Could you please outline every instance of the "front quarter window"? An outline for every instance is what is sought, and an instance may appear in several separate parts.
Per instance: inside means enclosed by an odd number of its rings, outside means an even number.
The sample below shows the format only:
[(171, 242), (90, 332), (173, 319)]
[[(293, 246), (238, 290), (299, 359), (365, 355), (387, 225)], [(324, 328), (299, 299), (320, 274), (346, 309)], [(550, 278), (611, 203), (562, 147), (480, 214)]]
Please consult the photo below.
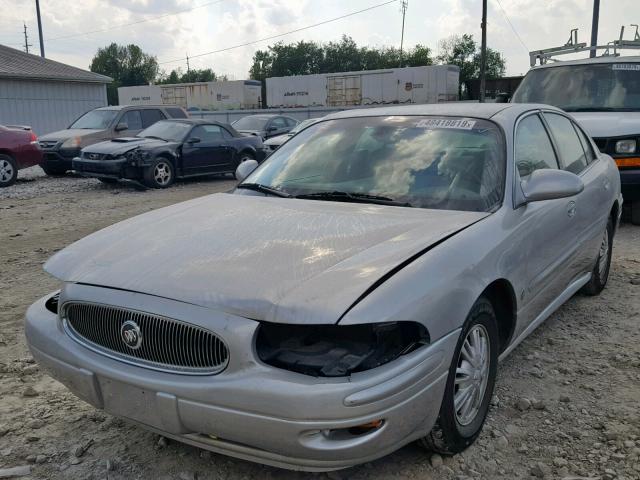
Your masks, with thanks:
[(255, 171), (245, 182), (267, 186), (297, 197), (321, 196), (330, 194), (341, 193), (345, 199), (373, 197), (416, 207), (476, 211), (489, 211), (501, 204), (504, 190), (505, 155), (502, 131), (495, 123), (485, 120), (454, 117), (400, 116), (360, 117), (322, 121), (311, 126), (292, 138), (273, 154), (265, 164)]

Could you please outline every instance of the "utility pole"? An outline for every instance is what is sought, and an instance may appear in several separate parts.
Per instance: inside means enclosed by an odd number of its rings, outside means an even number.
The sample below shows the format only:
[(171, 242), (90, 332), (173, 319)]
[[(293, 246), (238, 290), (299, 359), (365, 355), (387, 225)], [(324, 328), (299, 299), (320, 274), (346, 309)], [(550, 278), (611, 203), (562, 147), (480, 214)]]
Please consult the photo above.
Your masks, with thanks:
[(186, 56), (187, 70), (187, 75), (190, 71), (190, 67), (188, 53)]
[(42, 26), (41, 15), (40, 11), (39, 0), (36, 0), (36, 9), (38, 26), (39, 34), (40, 50), (40, 54), (42, 58), (45, 58), (44, 43), (43, 35), (42, 30)]
[(482, 20), (481, 27), (482, 31), (481, 44), (480, 84), (479, 100), (480, 104), (485, 102), (486, 69), (486, 53), (487, 45), (486, 47), (487, 11), (487, 0), (483, 0), (482, 5)]
[(24, 30), (25, 47), (25, 51), (28, 55), (29, 51), (29, 47), (33, 45), (28, 43), (28, 39), (27, 28), (26, 23), (23, 22)]
[(406, 11), (408, 7), (408, 0), (401, 0), (402, 18), (402, 30), (401, 34), (400, 55), (400, 63), (399, 67), (402, 67), (403, 47), (404, 32), (405, 20)]
[(591, 34), (591, 45), (592, 49), (590, 51), (590, 58), (594, 58), (596, 56), (596, 52), (595, 48), (593, 48), (597, 46), (597, 42), (599, 19), (599, 12), (600, 0), (594, 0), (593, 7), (592, 25)]

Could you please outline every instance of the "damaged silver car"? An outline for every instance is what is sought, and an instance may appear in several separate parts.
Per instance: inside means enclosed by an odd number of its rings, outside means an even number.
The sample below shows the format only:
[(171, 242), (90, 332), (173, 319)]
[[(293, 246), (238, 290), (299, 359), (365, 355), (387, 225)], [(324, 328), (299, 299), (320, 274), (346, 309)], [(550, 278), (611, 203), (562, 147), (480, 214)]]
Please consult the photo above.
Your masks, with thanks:
[(577, 123), (555, 107), (520, 104), (444, 104), (355, 110), (332, 114), (289, 140), (260, 166), (249, 160), (238, 167), (239, 186), (231, 193), (206, 196), (144, 214), (101, 230), (62, 250), (46, 263), (45, 270), (62, 281), (61, 290), (37, 301), (27, 313), (25, 330), (29, 346), (37, 362), (86, 402), (173, 439), (227, 455), (286, 468), (313, 471), (339, 469), (379, 458), (414, 440), (445, 455), (461, 451), (477, 439), (487, 414), (499, 361), (575, 292), (597, 295), (607, 284), (614, 236), (622, 207), (618, 172), (612, 158), (599, 152)]

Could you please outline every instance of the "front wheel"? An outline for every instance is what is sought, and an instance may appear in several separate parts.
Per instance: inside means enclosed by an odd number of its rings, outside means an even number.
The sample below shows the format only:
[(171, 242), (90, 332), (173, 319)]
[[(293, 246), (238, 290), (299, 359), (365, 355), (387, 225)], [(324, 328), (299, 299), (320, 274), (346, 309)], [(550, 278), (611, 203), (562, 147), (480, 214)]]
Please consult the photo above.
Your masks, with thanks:
[(14, 159), (7, 155), (0, 154), (0, 188), (9, 186), (14, 184), (17, 178), (18, 170), (17, 165)]
[(175, 171), (172, 163), (168, 159), (160, 158), (153, 161), (150, 166), (145, 168), (144, 173), (144, 184), (151, 188), (167, 188), (175, 181)]
[(586, 295), (593, 296), (598, 295), (605, 287), (607, 283), (609, 275), (611, 263), (613, 242), (613, 219), (609, 217), (603, 236), (595, 265), (593, 269), (590, 281), (584, 286), (582, 290)]
[(496, 316), (492, 304), (482, 296), (474, 305), (465, 322), (453, 356), (442, 403), (437, 421), (431, 432), (418, 441), (427, 449), (449, 455), (461, 452), (474, 442), (480, 433), (486, 418), (495, 383), (499, 348)]

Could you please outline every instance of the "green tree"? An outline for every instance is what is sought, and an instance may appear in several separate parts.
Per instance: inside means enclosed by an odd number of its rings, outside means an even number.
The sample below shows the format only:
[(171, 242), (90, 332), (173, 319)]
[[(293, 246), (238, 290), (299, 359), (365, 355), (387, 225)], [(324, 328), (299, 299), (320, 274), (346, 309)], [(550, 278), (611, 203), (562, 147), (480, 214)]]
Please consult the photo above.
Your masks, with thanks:
[(158, 84), (167, 84), (186, 83), (205, 82), (216, 81), (220, 79), (211, 68), (203, 69), (191, 69), (187, 72), (183, 72), (180, 68), (171, 71), (169, 75), (164, 74), (164, 73), (159, 76), (156, 82)]
[(112, 77), (114, 81), (107, 87), (108, 104), (112, 105), (117, 104), (117, 88), (121, 86), (127, 86), (142, 85), (150, 83), (155, 79), (158, 73), (158, 65), (156, 57), (145, 53), (135, 44), (123, 45), (113, 43), (106, 47), (99, 48), (89, 67), (91, 71)]
[[(480, 47), (469, 33), (461, 36), (457, 35), (451, 36), (439, 42), (439, 47), (440, 53), (437, 58), (438, 62), (442, 64), (446, 64), (457, 65), (460, 69), (460, 83), (459, 90), (460, 98), (464, 98), (468, 91), (467, 83), (469, 80), (479, 78), (480, 70)], [(497, 78), (504, 75), (506, 66), (506, 61), (502, 55), (497, 51), (487, 47), (487, 57), (486, 68), (487, 78)]]

